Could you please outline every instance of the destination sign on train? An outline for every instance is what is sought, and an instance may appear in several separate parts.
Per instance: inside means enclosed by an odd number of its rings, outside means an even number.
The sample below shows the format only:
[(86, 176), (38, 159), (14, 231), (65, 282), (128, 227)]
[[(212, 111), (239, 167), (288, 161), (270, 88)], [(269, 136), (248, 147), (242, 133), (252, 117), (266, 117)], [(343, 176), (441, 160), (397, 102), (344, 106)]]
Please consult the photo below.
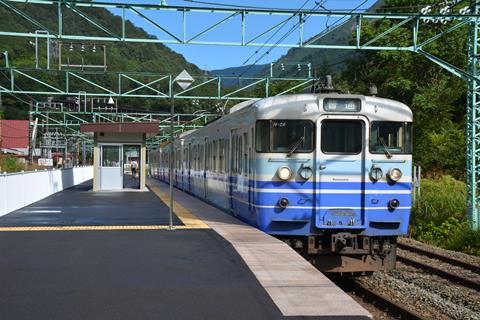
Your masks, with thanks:
[(361, 109), (361, 101), (358, 99), (338, 99), (328, 98), (324, 100), (324, 110), (328, 112), (359, 112)]

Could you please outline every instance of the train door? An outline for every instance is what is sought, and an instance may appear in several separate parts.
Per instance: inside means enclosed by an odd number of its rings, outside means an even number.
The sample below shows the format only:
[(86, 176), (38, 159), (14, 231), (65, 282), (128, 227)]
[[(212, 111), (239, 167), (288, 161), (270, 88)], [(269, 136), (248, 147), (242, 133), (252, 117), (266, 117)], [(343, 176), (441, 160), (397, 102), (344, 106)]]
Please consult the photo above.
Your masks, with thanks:
[(229, 152), (230, 156), (229, 157), (230, 161), (229, 170), (229, 177), (228, 181), (229, 183), (229, 187), (230, 209), (235, 216), (237, 213), (235, 209), (236, 198), (237, 188), (237, 183), (238, 161), (238, 147), (237, 149), (239, 139), (238, 134), (238, 129), (233, 129), (230, 133), (230, 148)]
[(253, 191), (254, 183), (254, 170), (255, 166), (254, 159), (254, 150), (253, 152), (254, 144), (254, 130), (255, 129), (251, 128), (250, 132), (250, 136), (249, 138), (247, 134), (246, 140), (249, 142), (247, 143), (248, 153), (247, 169), (248, 175), (248, 200), (249, 210), (252, 211), (254, 210), (254, 189)]
[(315, 223), (317, 228), (358, 228), (362, 226), (364, 221), (365, 193), (365, 175), (366, 129), (369, 123), (363, 117), (357, 116), (350, 117), (329, 115), (320, 118), (317, 123), (318, 137), (317, 141), (318, 169), (317, 179), (319, 187), (317, 191), (318, 195), (316, 203), (316, 219)]
[(188, 192), (192, 192), (192, 178), (191, 174), (192, 170), (194, 154), (193, 153), (193, 147), (191, 143), (189, 143), (188, 146), (188, 152), (187, 171), (187, 188)]
[(208, 167), (209, 161), (209, 146), (208, 148), (209, 139), (205, 137), (204, 144), (204, 154), (203, 161), (204, 159), (203, 168), (203, 180), (204, 194), (204, 198), (207, 199), (208, 195), (208, 175), (209, 165)]

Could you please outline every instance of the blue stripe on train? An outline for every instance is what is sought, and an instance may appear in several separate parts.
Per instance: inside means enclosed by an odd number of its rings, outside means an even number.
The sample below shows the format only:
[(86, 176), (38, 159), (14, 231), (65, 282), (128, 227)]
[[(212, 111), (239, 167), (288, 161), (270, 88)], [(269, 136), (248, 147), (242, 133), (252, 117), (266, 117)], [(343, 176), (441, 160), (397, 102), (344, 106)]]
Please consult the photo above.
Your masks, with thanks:
[(411, 190), (412, 184), (409, 182), (402, 183), (402, 182), (391, 184), (387, 182), (378, 182), (374, 183), (370, 182), (319, 182), (293, 181), (282, 182), (278, 181), (262, 181), (256, 180), (256, 188), (264, 188), (268, 189), (272, 188), (289, 189), (314, 189), (322, 189), (345, 190), (358, 190), (362, 189), (369, 190)]
[(411, 205), (411, 194), (366, 194), (363, 198), (362, 194), (343, 194), (337, 193), (317, 195), (313, 196), (309, 193), (274, 193), (256, 192), (255, 197), (255, 204), (260, 205), (276, 205), (280, 198), (285, 198), (289, 200), (289, 204), (293, 206), (301, 206), (310, 207), (314, 206), (327, 207), (358, 207), (362, 206), (369, 207), (383, 207), (387, 208), (388, 202), (392, 199), (397, 199), (402, 207)]

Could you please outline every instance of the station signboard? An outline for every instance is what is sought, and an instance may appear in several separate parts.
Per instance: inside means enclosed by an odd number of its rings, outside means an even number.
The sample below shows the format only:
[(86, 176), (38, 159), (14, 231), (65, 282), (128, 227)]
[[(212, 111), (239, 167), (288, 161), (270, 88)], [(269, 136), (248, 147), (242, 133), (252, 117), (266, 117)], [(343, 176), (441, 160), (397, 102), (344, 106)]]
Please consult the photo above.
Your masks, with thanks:
[(46, 166), (53, 167), (53, 159), (49, 158), (39, 158), (38, 161), (38, 165), (41, 166)]

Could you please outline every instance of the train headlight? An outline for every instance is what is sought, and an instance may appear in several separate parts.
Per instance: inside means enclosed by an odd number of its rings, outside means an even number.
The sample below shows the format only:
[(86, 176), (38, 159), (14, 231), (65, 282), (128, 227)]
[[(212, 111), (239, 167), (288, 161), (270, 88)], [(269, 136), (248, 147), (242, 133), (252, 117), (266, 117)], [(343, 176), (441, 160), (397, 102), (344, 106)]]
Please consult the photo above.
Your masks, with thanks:
[(394, 210), (398, 208), (400, 205), (400, 203), (398, 199), (391, 199), (390, 201), (389, 199), (388, 206), (390, 210)]
[(281, 166), (277, 171), (277, 176), (278, 176), (280, 180), (286, 181), (290, 179), (292, 175), (292, 172), (290, 168), (286, 166)]
[(281, 198), (278, 202), (278, 204), (280, 208), (284, 209), (288, 206), (289, 202), (287, 198)]
[(396, 182), (400, 180), (402, 176), (402, 173), (400, 169), (396, 168), (393, 168), (389, 170), (387, 174), (388, 177), (391, 181)]
[(312, 168), (308, 166), (302, 166), (299, 171), (299, 175), (303, 178), (301, 179), (307, 180), (311, 178), (313, 174)]
[(383, 176), (383, 171), (378, 167), (372, 167), (372, 168), (370, 172), (370, 176), (373, 181), (376, 181), (380, 180)]

